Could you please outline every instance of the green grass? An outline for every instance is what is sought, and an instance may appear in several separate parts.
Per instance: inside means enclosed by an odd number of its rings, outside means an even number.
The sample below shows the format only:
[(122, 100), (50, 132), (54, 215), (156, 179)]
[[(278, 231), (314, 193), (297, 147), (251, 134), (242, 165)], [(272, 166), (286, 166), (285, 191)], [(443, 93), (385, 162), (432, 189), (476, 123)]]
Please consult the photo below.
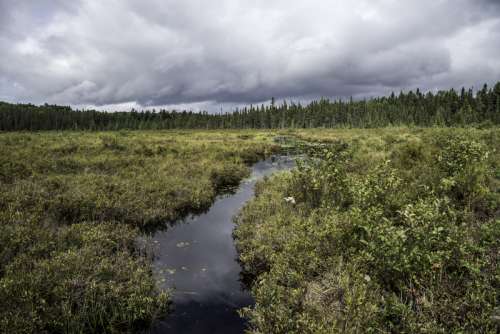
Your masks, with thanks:
[(147, 327), (154, 319), (168, 311), (169, 292), (159, 291), (152, 273), (151, 259), (146, 248), (139, 242), (141, 234), (189, 214), (207, 209), (217, 195), (234, 187), (249, 172), (247, 165), (276, 150), (275, 136), (285, 137), (284, 146), (303, 145), (312, 157), (293, 171), (279, 174), (257, 184), (257, 195), (237, 217), (236, 241), (242, 263), (250, 278), (256, 306), (245, 310), (253, 333), (375, 333), (404, 332), (409, 333), (496, 332), (500, 285), (500, 218), (500, 130), (454, 129), (388, 128), (367, 130), (343, 129), (282, 130), (278, 132), (240, 131), (159, 131), (0, 133), (0, 333), (137, 332)]
[(122, 131), (100, 133), (82, 132), (0, 133), (0, 332), (11, 333), (52, 332), (134, 332), (146, 327), (159, 315), (166, 311), (168, 304), (168, 294), (157, 289), (152, 273), (151, 260), (137, 242), (142, 231), (176, 220), (188, 213), (206, 210), (218, 194), (237, 184), (249, 172), (247, 164), (273, 152), (277, 147), (272, 142), (273, 134), (254, 131), (163, 131), (133, 132)]
[(256, 301), (255, 306), (241, 311), (250, 319), (251, 333), (498, 333), (500, 297), (500, 151), (500, 130), (452, 129), (387, 128), (368, 130), (310, 130), (288, 131), (289, 135), (316, 144), (307, 149), (311, 158), (300, 164), (296, 170), (276, 175), (258, 184), (255, 197), (243, 210), (236, 220), (235, 238), (241, 261), (251, 281), (250, 285)]

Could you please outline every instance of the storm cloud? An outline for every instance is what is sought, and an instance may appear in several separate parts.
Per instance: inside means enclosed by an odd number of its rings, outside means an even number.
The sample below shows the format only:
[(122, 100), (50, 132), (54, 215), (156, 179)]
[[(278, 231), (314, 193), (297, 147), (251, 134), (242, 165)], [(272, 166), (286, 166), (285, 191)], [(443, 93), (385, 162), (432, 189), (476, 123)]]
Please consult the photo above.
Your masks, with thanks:
[(500, 0), (364, 0), (352, 1), (286, 0), (264, 1), (220, 0), (216, 1), (190, 0), (136, 0), (40, 1), (0, 0), (0, 99), (15, 102), (51, 103), (116, 108), (182, 105), (188, 108), (211, 108), (215, 106), (259, 103), (274, 97), (278, 99), (306, 100), (317, 97), (366, 97), (419, 87), (424, 90), (466, 86), (478, 86), (500, 80)]

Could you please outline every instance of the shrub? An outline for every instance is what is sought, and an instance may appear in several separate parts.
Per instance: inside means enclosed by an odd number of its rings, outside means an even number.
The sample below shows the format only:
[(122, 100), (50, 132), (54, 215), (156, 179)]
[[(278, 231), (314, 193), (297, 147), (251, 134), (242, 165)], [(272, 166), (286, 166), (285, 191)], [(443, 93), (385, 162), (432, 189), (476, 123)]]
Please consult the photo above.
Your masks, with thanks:
[(0, 281), (0, 331), (5, 332), (49, 332), (53, 333), (74, 332), (109, 332), (124, 331), (129, 332), (142, 328), (161, 312), (165, 312), (167, 304), (167, 295), (163, 292), (157, 295), (155, 283), (150, 274), (149, 264), (143, 261), (135, 252), (135, 232), (126, 226), (108, 223), (80, 223), (45, 234), (40, 228), (30, 236), (31, 240), (22, 242), (17, 246), (23, 246), (6, 267)]
[[(386, 161), (383, 153), (375, 164), (358, 164), (372, 152), (358, 145), (352, 147), (329, 140), (334, 145), (319, 145), (299, 167), (290, 173), (272, 177), (259, 186), (256, 198), (247, 205), (237, 219), (236, 244), (245, 270), (255, 277), (250, 282), (256, 305), (241, 312), (250, 318), (251, 331), (255, 333), (360, 333), (395, 332), (399, 333), (498, 332), (498, 326), (493, 317), (499, 304), (500, 271), (498, 266), (499, 254), (498, 185), (492, 174), (498, 157), (490, 154), (491, 148), (473, 132), (433, 130), (430, 134), (420, 133), (421, 140), (393, 141), (386, 147), (394, 161)], [(283, 199), (295, 198), (295, 204)]]

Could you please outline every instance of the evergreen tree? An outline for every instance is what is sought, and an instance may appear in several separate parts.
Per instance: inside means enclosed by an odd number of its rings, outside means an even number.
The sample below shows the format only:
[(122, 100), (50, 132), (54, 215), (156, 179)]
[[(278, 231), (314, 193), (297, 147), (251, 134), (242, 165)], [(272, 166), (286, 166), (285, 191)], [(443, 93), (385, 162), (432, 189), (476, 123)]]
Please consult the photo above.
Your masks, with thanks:
[(0, 103), (0, 131), (11, 131), (28, 130), (32, 131), (49, 130), (80, 130), (159, 129), (190, 128), (197, 129), (243, 128), (330, 127), (378, 127), (391, 125), (446, 126), (477, 124), (485, 122), (500, 124), (500, 81), (491, 90), (485, 85), (474, 95), (473, 90), (461, 89), (459, 94), (454, 90), (423, 94), (419, 89), (405, 93), (401, 91), (397, 97), (393, 92), (387, 97), (379, 97), (368, 100), (356, 101), (351, 98), (347, 101), (339, 100), (332, 101), (323, 98), (312, 102), (305, 106), (284, 101), (281, 105), (276, 105), (275, 98), (271, 99), (270, 105), (237, 109), (233, 112), (210, 114), (206, 112), (195, 113), (191, 111), (161, 110), (106, 113), (93, 110), (73, 110), (68, 106), (20, 104)]

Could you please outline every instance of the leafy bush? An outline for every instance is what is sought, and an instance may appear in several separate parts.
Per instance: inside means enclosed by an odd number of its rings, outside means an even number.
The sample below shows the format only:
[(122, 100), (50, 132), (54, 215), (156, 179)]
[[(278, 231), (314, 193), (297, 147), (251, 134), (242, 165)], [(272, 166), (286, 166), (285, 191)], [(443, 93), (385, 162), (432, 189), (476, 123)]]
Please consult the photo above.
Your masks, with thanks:
[[(498, 183), (494, 182), (493, 167), (499, 157), (490, 153), (500, 142), (485, 143), (476, 132), (444, 131), (437, 130), (419, 134), (420, 139), (391, 140), (385, 151), (375, 157), (361, 145), (349, 146), (347, 141), (328, 141), (334, 145), (322, 145), (310, 152), (308, 160), (298, 164), (297, 170), (270, 178), (259, 186), (256, 198), (248, 204), (237, 218), (236, 243), (245, 270), (252, 276), (251, 289), (256, 301), (255, 307), (241, 310), (250, 319), (251, 331), (257, 333), (301, 333), (362, 332), (433, 333), (466, 332), (496, 333), (499, 327), (492, 319), (500, 302), (500, 253), (498, 205)], [(370, 159), (372, 163), (364, 164), (363, 159)]]
[[(17, 254), (10, 254), (11, 260), (5, 268), (0, 279), (0, 331), (5, 332), (49, 332), (53, 333), (74, 332), (101, 332), (124, 331), (129, 332), (142, 328), (159, 312), (164, 312), (167, 305), (167, 295), (164, 291), (157, 295), (155, 283), (150, 274), (150, 266), (135, 251), (136, 232), (126, 226), (108, 223), (81, 223), (49, 232), (40, 227), (25, 225), (23, 235), (17, 234), (18, 230), (10, 230), (10, 241), (3, 245), (3, 260), (5, 260), (5, 251), (18, 250)], [(7, 231), (3, 230), (1, 235), (7, 235)]]

